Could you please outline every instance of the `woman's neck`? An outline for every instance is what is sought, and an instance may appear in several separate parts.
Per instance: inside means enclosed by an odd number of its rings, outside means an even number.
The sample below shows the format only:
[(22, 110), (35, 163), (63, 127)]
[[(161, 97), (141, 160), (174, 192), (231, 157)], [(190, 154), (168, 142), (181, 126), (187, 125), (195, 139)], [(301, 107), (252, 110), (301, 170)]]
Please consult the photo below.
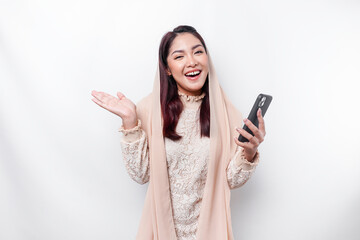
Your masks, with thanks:
[(204, 97), (205, 97), (205, 93), (201, 93), (200, 95), (188, 95), (178, 90), (179, 97), (181, 100), (185, 108), (193, 108), (197, 109), (201, 104)]

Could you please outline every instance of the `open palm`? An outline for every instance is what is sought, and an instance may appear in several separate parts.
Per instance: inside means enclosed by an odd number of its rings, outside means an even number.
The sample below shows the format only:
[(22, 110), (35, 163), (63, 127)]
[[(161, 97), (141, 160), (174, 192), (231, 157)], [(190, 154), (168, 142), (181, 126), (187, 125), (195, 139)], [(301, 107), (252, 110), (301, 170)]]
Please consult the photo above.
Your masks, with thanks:
[(132, 121), (132, 122), (136, 121), (137, 117), (136, 112), (136, 106), (132, 101), (125, 97), (122, 93), (118, 92), (117, 93), (117, 97), (115, 97), (107, 93), (103, 92), (94, 91), (91, 93), (94, 98), (92, 100), (101, 107), (121, 117), (123, 121)]

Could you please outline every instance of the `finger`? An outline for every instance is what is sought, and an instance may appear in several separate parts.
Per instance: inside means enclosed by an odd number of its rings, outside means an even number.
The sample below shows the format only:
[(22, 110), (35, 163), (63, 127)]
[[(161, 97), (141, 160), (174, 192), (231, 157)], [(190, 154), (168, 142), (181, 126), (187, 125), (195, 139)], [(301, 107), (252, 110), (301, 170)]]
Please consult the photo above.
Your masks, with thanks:
[(255, 136), (252, 135), (245, 130), (243, 129), (238, 129), (238, 131), (241, 135), (247, 139), (248, 139), (249, 143), (255, 147), (257, 147), (260, 143), (259, 139)]
[(258, 138), (260, 140), (264, 139), (263, 138), (263, 135), (262, 134), (259, 130), (250, 120), (246, 119), (244, 119), (244, 121), (245, 125), (249, 127), (249, 129), (253, 132), (254, 136)]
[(253, 137), (248, 141), (255, 147), (258, 147), (260, 144), (260, 140), (255, 136)]
[(102, 93), (94, 90), (91, 92), (91, 94), (93, 97), (99, 99), (97, 100), (101, 100), (99, 98), (101, 94)]
[(113, 96), (107, 93), (103, 92), (97, 92), (94, 97), (98, 99), (100, 101), (106, 104), (114, 98)]
[(261, 113), (261, 108), (259, 108), (258, 113), (259, 129), (263, 134), (264, 137), (265, 135), (265, 123)]
[(248, 140), (250, 141), (251, 138), (253, 138), (253, 134), (252, 136), (250, 133), (243, 129), (237, 128), (236, 127), (236, 131)]
[(247, 144), (249, 143), (240, 142), (237, 138), (238, 137), (234, 137), (234, 140), (237, 145), (243, 148), (248, 148)]
[(105, 109), (106, 109), (103, 103), (97, 99), (95, 98), (94, 98), (91, 100), (101, 107)]
[(252, 143), (248, 142), (241, 142), (235, 137), (234, 136), (234, 140), (237, 145), (241, 147), (245, 150), (251, 150), (255, 148)]
[(117, 92), (117, 95), (120, 100), (121, 100), (126, 97), (125, 96), (125, 95), (120, 92)]
[(248, 132), (246, 130), (237, 128), (236, 130), (244, 137), (247, 139), (252, 146), (248, 146), (251, 147), (257, 147), (260, 143), (259, 139)]

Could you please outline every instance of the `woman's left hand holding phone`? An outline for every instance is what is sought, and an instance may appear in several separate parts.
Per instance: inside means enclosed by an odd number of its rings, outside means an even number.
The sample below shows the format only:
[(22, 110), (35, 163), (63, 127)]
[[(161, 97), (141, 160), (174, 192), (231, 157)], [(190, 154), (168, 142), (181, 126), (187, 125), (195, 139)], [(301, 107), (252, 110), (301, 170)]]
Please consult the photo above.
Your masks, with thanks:
[(244, 148), (244, 151), (246, 159), (250, 162), (252, 162), (255, 156), (258, 146), (264, 141), (265, 133), (266, 135), (265, 128), (265, 124), (261, 112), (260, 108), (257, 112), (257, 115), (259, 123), (259, 128), (256, 127), (250, 120), (246, 119), (244, 121), (245, 125), (254, 133), (254, 136), (249, 133), (243, 129), (237, 128), (236, 127), (237, 132), (249, 140), (249, 142), (240, 142), (237, 137), (233, 138), (236, 143), (236, 144)]

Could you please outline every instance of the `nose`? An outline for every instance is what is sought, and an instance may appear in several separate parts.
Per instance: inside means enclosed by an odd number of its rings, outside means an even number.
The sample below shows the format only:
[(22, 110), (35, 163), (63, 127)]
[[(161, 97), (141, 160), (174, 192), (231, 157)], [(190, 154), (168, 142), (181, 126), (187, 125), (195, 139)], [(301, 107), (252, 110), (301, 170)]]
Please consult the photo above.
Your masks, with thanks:
[(189, 55), (187, 64), (189, 68), (190, 67), (194, 67), (198, 64), (195, 58), (193, 57), (195, 56)]

